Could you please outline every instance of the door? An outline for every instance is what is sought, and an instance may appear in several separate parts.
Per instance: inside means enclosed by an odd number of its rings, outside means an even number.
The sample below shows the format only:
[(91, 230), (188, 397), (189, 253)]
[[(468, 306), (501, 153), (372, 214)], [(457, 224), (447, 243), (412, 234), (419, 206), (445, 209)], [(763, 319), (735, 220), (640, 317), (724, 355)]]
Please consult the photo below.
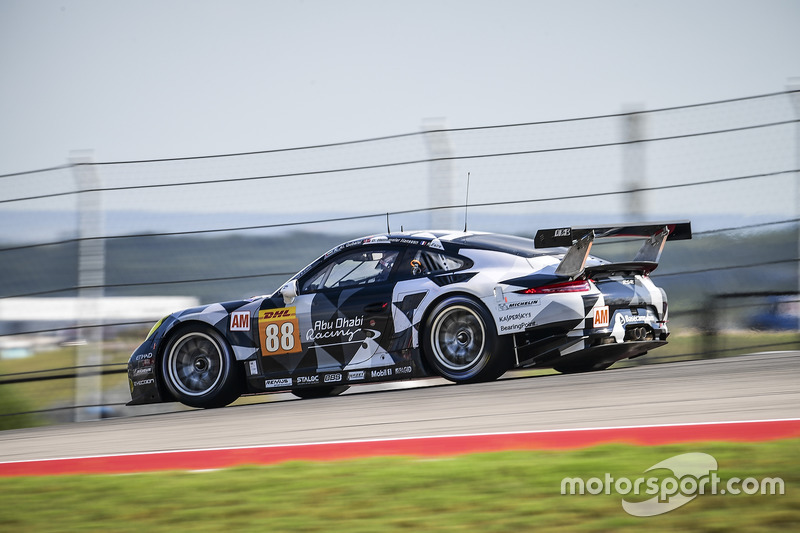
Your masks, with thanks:
[(263, 309), (259, 316), (259, 331), (263, 366), (266, 371), (300, 376), (339, 371), (386, 366), (394, 363), (386, 351), (392, 333), (391, 304), (396, 263), (402, 250), (371, 245), (356, 251), (345, 251), (332, 257), (299, 280), (299, 293), (294, 302), (279, 309)]

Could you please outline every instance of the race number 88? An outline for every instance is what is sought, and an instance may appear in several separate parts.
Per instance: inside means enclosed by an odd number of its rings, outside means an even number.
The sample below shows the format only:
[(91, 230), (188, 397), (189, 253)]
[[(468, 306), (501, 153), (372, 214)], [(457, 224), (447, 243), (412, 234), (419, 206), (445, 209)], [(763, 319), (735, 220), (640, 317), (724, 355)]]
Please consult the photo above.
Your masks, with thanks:
[(258, 326), (261, 352), (261, 356), (272, 356), (290, 353), (297, 353), (302, 351), (302, 347), (299, 334), (299, 326), (295, 307), (260, 310), (258, 316)]
[(293, 322), (284, 322), (280, 324), (274, 323), (268, 324), (265, 329), (265, 348), (267, 352), (274, 353), (279, 351), (286, 352), (291, 352), (295, 346), (295, 328)]

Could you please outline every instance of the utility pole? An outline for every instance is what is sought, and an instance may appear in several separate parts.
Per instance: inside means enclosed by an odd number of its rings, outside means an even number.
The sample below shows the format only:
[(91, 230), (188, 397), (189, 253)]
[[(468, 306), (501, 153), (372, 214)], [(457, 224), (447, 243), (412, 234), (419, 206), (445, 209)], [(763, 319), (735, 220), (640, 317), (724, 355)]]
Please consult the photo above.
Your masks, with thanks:
[(645, 146), (643, 141), (645, 137), (645, 114), (631, 112), (623, 115), (623, 138), (625, 142), (623, 156), (623, 178), (625, 188), (629, 191), (626, 196), (626, 213), (629, 222), (642, 221), (647, 213), (645, 191), (643, 190), (646, 186), (646, 167)]
[[(794, 108), (795, 116), (798, 121), (795, 127), (795, 168), (797, 171), (793, 174), (795, 206), (795, 214), (796, 218), (800, 218), (800, 77), (795, 78), (790, 78), (787, 88), (790, 92), (789, 97)], [(795, 257), (800, 259), (800, 223), (796, 223), (795, 226), (797, 233), (797, 249)], [(797, 289), (800, 295), (800, 261), (798, 261), (797, 269), (798, 269)]]
[(78, 260), (79, 314), (78, 325), (83, 341), (77, 345), (77, 377), (75, 381), (75, 422), (99, 419), (102, 400), (101, 366), (103, 363), (103, 327), (88, 327), (96, 324), (101, 315), (101, 302), (104, 294), (105, 272), (105, 244), (103, 236), (104, 222), (101, 191), (102, 181), (96, 171), (91, 151), (72, 152), (70, 159), (78, 191), (77, 202), (79, 238)]
[[(429, 156), (432, 160), (429, 165), (429, 207), (456, 205), (455, 190), (455, 174), (452, 160), (453, 150), (448, 133), (445, 119), (441, 118), (427, 119), (423, 122), (422, 130), (427, 133), (423, 136), (427, 145)], [(458, 211), (454, 209), (438, 209), (429, 212), (429, 229), (445, 229), (456, 230), (458, 226), (457, 221)]]

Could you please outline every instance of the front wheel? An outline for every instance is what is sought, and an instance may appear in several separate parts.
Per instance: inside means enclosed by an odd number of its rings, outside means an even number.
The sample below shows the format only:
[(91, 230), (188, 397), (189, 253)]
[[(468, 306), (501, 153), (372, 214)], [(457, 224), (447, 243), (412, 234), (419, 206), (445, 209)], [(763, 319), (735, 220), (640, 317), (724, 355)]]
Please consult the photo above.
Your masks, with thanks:
[(222, 407), (235, 401), (241, 395), (242, 370), (237, 364), (228, 343), (217, 331), (200, 325), (180, 328), (170, 337), (161, 359), (161, 372), (166, 386), (175, 399), (188, 406), (206, 408)]
[(470, 298), (462, 296), (453, 296), (445, 299), (436, 305), (430, 314), (424, 330), (424, 353), (427, 360), (443, 378), (459, 383), (468, 383), (495, 380), (510, 368), (510, 350), (508, 338), (498, 336), (492, 317), (484, 307)]

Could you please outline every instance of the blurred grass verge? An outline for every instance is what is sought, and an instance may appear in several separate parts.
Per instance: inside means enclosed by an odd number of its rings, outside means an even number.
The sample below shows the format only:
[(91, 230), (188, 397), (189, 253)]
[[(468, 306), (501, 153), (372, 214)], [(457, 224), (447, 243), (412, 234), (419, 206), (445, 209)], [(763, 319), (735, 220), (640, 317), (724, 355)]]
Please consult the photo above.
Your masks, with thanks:
[[(16, 429), (26, 427), (32, 427), (43, 424), (40, 418), (30, 412), (32, 409), (28, 403), (27, 398), (16, 395), (8, 386), (0, 387), (0, 420), (0, 430)], [(20, 414), (9, 414), (11, 413), (22, 413)]]
[[(214, 471), (19, 478), (5, 478), (0, 485), (0, 523), (9, 531), (64, 531), (68, 530), (139, 531), (341, 531), (351, 533), (374, 531), (639, 531), (643, 529), (665, 531), (796, 531), (800, 525), (800, 439), (757, 443), (700, 443), (649, 447), (609, 445), (569, 451), (526, 451), (468, 455), (442, 459), (392, 457), (325, 463), (295, 462), (269, 466), (252, 466)], [(616, 479), (670, 475), (667, 471), (644, 473), (651, 466), (675, 455), (690, 452), (710, 453), (718, 462), (717, 475), (725, 482), (734, 478), (781, 478), (785, 484), (784, 495), (700, 495), (682, 507), (658, 516), (643, 519), (626, 514), (621, 505), (622, 496), (611, 490), (610, 494), (561, 495), (561, 484), (564, 477), (603, 478), (607, 472)], [(642, 496), (625, 496), (629, 501), (646, 499)]]

